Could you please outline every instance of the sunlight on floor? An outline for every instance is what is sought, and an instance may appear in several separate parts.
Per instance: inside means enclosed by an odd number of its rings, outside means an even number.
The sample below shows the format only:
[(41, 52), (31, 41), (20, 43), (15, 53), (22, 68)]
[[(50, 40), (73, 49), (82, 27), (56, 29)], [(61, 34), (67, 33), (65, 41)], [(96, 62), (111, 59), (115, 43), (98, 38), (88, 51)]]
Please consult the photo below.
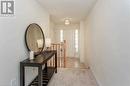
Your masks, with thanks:
[(86, 66), (82, 63), (80, 63), (79, 59), (72, 57), (74, 58), (68, 57), (66, 63), (66, 68), (81, 68), (86, 69), (88, 67), (84, 67)]

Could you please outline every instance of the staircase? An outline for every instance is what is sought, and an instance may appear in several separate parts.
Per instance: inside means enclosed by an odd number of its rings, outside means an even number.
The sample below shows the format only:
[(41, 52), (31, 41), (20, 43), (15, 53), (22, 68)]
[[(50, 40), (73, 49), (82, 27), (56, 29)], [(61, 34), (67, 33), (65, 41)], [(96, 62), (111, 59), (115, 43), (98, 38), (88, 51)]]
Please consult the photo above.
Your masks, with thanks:
[[(52, 43), (50, 48), (48, 49), (51, 50), (57, 50), (57, 66), (60, 68), (65, 68), (66, 66), (66, 42), (64, 39), (64, 42), (58, 43)], [(53, 57), (48, 63), (48, 67), (49, 65), (50, 67), (55, 65), (55, 63), (54, 65), (55, 61)]]

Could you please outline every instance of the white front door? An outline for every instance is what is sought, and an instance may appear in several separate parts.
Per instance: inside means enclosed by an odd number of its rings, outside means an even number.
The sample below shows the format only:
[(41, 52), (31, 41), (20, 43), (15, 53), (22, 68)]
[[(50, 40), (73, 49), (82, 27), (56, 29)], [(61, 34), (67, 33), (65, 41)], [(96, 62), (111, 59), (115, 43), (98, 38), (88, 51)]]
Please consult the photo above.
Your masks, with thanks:
[(65, 41), (66, 39), (66, 43), (67, 49), (66, 47), (67, 51), (67, 57), (75, 57), (75, 47), (74, 34), (74, 30), (72, 29), (73, 30), (68, 29), (63, 31), (64, 32), (63, 35), (64, 33), (63, 38)]

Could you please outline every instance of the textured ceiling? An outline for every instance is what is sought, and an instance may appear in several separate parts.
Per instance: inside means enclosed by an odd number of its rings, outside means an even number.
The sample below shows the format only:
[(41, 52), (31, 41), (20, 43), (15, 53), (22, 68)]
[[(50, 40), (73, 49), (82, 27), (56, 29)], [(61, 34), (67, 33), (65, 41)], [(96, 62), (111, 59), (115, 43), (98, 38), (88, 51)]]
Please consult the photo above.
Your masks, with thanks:
[(78, 22), (86, 17), (89, 11), (92, 7), (96, 1), (97, 0), (39, 0), (39, 1), (43, 6), (50, 14), (52, 19), (54, 22), (60, 24), (58, 23), (63, 23), (65, 18), (71, 18), (71, 22), (73, 23), (77, 23)]

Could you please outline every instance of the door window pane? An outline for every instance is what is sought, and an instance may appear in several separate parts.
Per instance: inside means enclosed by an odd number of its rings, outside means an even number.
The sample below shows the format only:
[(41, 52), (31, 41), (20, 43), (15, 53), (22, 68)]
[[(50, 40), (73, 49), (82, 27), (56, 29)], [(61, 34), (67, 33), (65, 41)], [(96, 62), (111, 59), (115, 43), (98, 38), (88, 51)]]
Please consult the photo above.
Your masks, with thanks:
[(78, 37), (78, 29), (76, 29), (75, 32), (75, 49), (77, 53), (79, 51), (78, 47), (79, 49), (78, 42), (79, 38)]
[(60, 30), (60, 42), (63, 42), (63, 30)]

